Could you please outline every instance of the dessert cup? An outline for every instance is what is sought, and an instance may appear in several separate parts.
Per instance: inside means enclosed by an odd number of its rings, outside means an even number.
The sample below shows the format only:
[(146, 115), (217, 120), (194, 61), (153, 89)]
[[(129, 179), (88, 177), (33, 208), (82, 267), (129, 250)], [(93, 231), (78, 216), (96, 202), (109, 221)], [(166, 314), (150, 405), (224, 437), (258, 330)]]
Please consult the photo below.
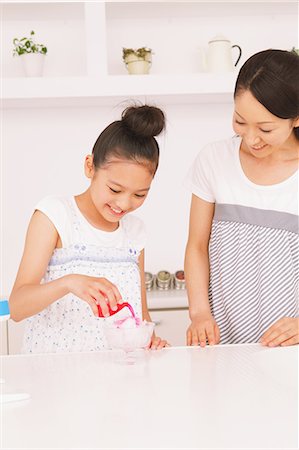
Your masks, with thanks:
[(136, 354), (133, 353), (139, 350), (146, 349), (150, 343), (154, 328), (155, 324), (153, 322), (149, 322), (143, 321), (138, 325), (134, 327), (129, 327), (123, 326), (119, 327), (114, 324), (108, 324), (104, 326), (104, 331), (107, 342), (108, 348), (115, 350), (122, 350), (124, 355), (123, 362), (127, 364), (134, 364), (136, 360)]

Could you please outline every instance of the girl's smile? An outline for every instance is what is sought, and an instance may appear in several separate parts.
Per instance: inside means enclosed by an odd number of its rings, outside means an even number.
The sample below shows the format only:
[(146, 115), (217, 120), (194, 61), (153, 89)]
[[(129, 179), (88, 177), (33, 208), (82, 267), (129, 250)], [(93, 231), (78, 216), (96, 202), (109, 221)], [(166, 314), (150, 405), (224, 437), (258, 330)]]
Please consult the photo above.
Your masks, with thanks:
[(125, 214), (125, 211), (122, 210), (117, 208), (113, 208), (111, 205), (107, 205), (110, 209), (112, 214), (118, 216), (116, 217), (120, 217)]

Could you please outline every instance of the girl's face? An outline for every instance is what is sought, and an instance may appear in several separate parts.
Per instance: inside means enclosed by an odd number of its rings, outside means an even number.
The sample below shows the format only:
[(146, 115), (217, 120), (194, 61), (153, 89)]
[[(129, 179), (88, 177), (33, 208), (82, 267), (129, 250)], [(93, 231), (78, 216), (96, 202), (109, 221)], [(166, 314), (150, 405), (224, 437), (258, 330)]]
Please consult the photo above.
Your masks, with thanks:
[(248, 91), (242, 91), (235, 97), (235, 109), (233, 119), (233, 128), (236, 134), (240, 135), (242, 139), (242, 143), (247, 151), (256, 157), (261, 158), (269, 155), (278, 150), (282, 150), (290, 144), (295, 141), (295, 137), (293, 133), (293, 127), (299, 125), (299, 119), (281, 119), (271, 113)]
[(90, 193), (93, 203), (98, 212), (107, 222), (117, 222), (126, 214), (135, 210), (141, 206), (145, 200), (149, 191), (154, 174), (150, 172), (148, 163), (143, 164), (128, 160), (113, 158), (106, 165), (95, 170), (92, 165), (89, 178), (91, 178)]

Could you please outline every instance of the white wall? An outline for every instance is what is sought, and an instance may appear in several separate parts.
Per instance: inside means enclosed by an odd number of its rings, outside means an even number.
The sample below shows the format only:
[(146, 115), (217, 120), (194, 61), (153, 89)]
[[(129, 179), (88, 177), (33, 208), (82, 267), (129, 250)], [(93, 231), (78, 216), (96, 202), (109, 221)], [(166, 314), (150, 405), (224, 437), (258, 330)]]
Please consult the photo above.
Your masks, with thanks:
[[(10, 291), (21, 256), (27, 226), (35, 204), (42, 197), (49, 194), (78, 194), (88, 187), (83, 171), (84, 156), (90, 152), (97, 137), (104, 127), (119, 117), (122, 108), (102, 107), (81, 108), (7, 109), (3, 114), (2, 162), (3, 166), (3, 221), (3, 281), (2, 292), (6, 293)], [(162, 105), (167, 117), (167, 131), (159, 140), (161, 151), (160, 165), (147, 200), (137, 214), (146, 222), (148, 233), (148, 244), (146, 250), (146, 269), (153, 272), (164, 268), (173, 271), (182, 267), (188, 222), (189, 195), (182, 186), (182, 181), (191, 163), (200, 147), (211, 140), (224, 138), (232, 134), (230, 123), (232, 106), (227, 104), (214, 105)]]
[[(84, 157), (91, 149), (95, 140), (104, 127), (120, 116), (121, 108), (111, 106), (62, 108), (30, 108), (4, 109), (2, 120), (2, 220), (3, 236), (1, 293), (10, 292), (21, 256), (27, 225), (36, 202), (47, 194), (78, 194), (88, 186), (83, 173)], [(231, 2), (221, 7), (214, 2), (206, 3), (204, 15), (199, 2), (179, 2), (170, 6), (162, 2), (160, 6), (144, 5), (140, 2), (132, 3), (131, 8), (110, 2), (107, 12), (107, 48), (109, 73), (126, 73), (121, 57), (121, 46), (151, 46), (155, 51), (152, 73), (179, 72), (197, 72), (201, 68), (199, 47), (207, 44), (208, 39), (219, 33), (224, 34), (243, 48), (242, 63), (251, 54), (266, 47), (291, 48), (298, 40), (298, 7), (294, 3), (244, 2), (244, 10), (241, 2)], [(146, 251), (146, 269), (153, 272), (163, 269), (174, 271), (182, 267), (187, 233), (190, 195), (182, 188), (182, 181), (187, 170), (201, 146), (210, 141), (232, 136), (231, 122), (232, 104), (194, 104), (161, 104), (167, 116), (167, 132), (159, 140), (161, 147), (161, 162), (148, 199), (140, 211), (140, 216), (144, 218), (148, 231), (148, 243)], [(8, 77), (19, 77), (23, 75), (20, 61), (12, 56), (12, 39), (27, 34), (32, 28), (36, 31), (38, 39), (49, 47), (45, 70), (45, 77), (86, 75), (85, 28), (83, 3), (38, 2), (19, 5), (8, 2), (3, 9), (3, 76)], [(94, 58), (102, 57), (95, 53)], [(165, 63), (168, 54), (171, 58)], [(137, 44), (136, 36), (141, 39)]]

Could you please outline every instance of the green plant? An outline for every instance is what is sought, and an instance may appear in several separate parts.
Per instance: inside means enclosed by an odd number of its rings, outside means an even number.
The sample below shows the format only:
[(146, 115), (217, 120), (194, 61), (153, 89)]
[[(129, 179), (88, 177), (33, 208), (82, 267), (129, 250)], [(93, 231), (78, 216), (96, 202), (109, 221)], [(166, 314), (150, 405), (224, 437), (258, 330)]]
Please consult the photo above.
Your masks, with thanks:
[(133, 55), (139, 58), (146, 59), (151, 53), (152, 55), (152, 51), (150, 48), (146, 47), (142, 47), (142, 48), (135, 49), (129, 48), (123, 48), (123, 60), (126, 61), (126, 59), (128, 56)]
[[(17, 55), (22, 55), (28, 53), (40, 53), (46, 55), (47, 53), (47, 48), (43, 44), (39, 44), (35, 43), (32, 37), (29, 38), (25, 37), (21, 39), (15, 38), (13, 40), (14, 47), (13, 52), (14, 56)], [(34, 31), (31, 31), (30, 36), (36, 35)]]

